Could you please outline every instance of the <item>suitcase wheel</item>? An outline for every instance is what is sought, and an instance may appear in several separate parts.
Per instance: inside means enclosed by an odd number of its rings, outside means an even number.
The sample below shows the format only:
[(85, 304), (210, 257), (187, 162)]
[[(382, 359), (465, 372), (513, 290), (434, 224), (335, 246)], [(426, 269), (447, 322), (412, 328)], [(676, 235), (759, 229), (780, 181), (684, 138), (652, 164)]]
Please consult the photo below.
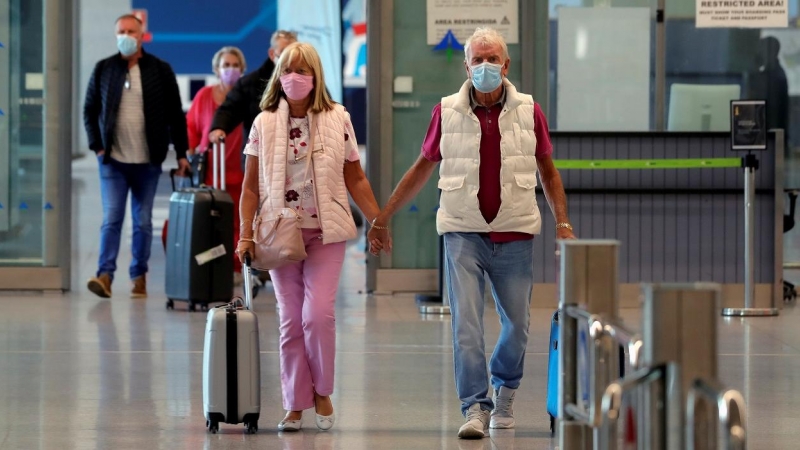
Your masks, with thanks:
[(217, 421), (211, 421), (207, 420), (206, 423), (209, 433), (210, 431), (213, 435), (217, 433), (219, 429), (219, 425)]
[(551, 435), (554, 435), (555, 433), (555, 417), (551, 415), (550, 416), (550, 429)]
[(168, 299), (166, 303), (166, 309), (169, 310), (174, 310), (174, 302), (172, 299)]
[(246, 433), (251, 434), (256, 434), (258, 430), (258, 426), (256, 421), (252, 423), (244, 423), (245, 427)]
[(188, 309), (193, 312), (196, 311), (196, 303), (192, 301), (190, 301), (189, 304)]

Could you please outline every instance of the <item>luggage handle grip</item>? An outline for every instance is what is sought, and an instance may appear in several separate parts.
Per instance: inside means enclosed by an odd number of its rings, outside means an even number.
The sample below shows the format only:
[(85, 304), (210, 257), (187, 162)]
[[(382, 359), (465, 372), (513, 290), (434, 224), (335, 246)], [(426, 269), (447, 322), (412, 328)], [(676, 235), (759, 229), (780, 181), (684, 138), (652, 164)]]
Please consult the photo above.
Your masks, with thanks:
[[(169, 170), (169, 175), (173, 192), (176, 190), (175, 179), (176, 173), (177, 175), (178, 170), (177, 168), (173, 168)], [(188, 177), (190, 181), (190, 186), (194, 188), (194, 183), (191, 170), (190, 169), (187, 173)]]

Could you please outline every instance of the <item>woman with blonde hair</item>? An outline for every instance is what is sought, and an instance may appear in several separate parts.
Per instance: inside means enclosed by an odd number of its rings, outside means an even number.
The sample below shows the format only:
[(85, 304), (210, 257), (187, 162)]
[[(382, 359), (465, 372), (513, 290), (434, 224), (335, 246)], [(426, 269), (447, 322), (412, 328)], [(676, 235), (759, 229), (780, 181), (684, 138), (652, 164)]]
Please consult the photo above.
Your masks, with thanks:
[[(217, 51), (212, 59), (212, 70), (218, 77), (219, 83), (205, 86), (197, 92), (187, 113), (187, 127), (190, 152), (205, 152), (210, 144), (209, 134), (214, 115), (217, 109), (224, 101), (228, 93), (233, 87), (246, 69), (246, 62), (243, 53), (236, 47), (226, 46)], [(231, 195), (234, 203), (234, 241), (238, 240), (239, 222), (239, 203), (244, 175), (241, 165), (241, 151), (243, 135), (241, 124), (226, 136), (226, 146), (225, 164), (226, 172), (226, 184), (223, 188)], [(216, 163), (211, 151), (205, 180), (200, 180), (211, 187), (213, 170)], [(234, 255), (234, 277), (236, 285), (241, 283), (241, 266), (239, 260)]]
[(302, 218), (302, 231), (307, 257), (304, 261), (289, 264), (270, 271), (279, 307), (281, 380), (286, 415), (277, 428), (282, 431), (297, 431), (302, 427), (302, 411), (315, 406), (317, 428), (328, 430), (334, 425), (334, 410), (330, 399), (334, 386), (335, 334), (335, 299), (344, 258), (346, 241), (356, 237), (357, 233), (347, 197), (348, 193), (370, 221), (378, 215), (379, 209), (370, 185), (360, 165), (357, 144), (350, 118), (344, 107), (332, 101), (326, 90), (320, 58), (312, 45), (294, 42), (283, 50), (261, 101), (261, 112), (254, 122), (245, 148), (246, 164), (241, 206), (241, 235), (236, 252), (243, 261), (245, 253), (254, 256), (253, 223), (258, 206), (263, 203), (262, 209), (293, 208)]

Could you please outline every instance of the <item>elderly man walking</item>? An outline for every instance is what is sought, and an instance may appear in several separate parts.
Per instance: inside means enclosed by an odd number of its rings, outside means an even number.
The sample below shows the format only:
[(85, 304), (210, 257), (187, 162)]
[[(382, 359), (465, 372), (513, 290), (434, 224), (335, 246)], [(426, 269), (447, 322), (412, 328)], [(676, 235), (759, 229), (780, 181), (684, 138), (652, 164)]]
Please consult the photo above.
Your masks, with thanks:
[(88, 282), (88, 289), (100, 297), (107, 298), (112, 296), (111, 286), (116, 267), (127, 198), (131, 193), (131, 212), (133, 221), (132, 258), (129, 273), (132, 283), (131, 298), (147, 298), (146, 279), (152, 239), (152, 210), (162, 164), (166, 158), (170, 142), (174, 146), (180, 175), (190, 168), (186, 155), (188, 147), (186, 123), (176, 78), (170, 65), (142, 49), (143, 24), (135, 15), (125, 14), (115, 22), (118, 53), (99, 61), (94, 68), (86, 94), (84, 109), (84, 123), (88, 138), (89, 148), (95, 152), (99, 163), (103, 213), (98, 271)]
[[(521, 94), (506, 78), (510, 63), (506, 43), (494, 29), (478, 28), (465, 44), (465, 66), (468, 79), (457, 93), (444, 98), (434, 107), (430, 124), (422, 146), (421, 155), (401, 180), (381, 214), (375, 218), (368, 237), (373, 252), (392, 249), (387, 227), (392, 215), (419, 192), (440, 162), (438, 186), (441, 190), (440, 207), (437, 214), (437, 231), (445, 237), (445, 280), (451, 305), (456, 389), (467, 421), (458, 431), (459, 438), (483, 438), (489, 428), (511, 428), (515, 426), (512, 404), (522, 377), (528, 334), (533, 276), (533, 237), (540, 232), (541, 220), (535, 192), (537, 169), (551, 210), (556, 220), (557, 237), (561, 239), (575, 238), (567, 214), (566, 196), (560, 176), (551, 159), (552, 148), (545, 116), (530, 95)], [(494, 392), (490, 399), (483, 331), (485, 275), (489, 280), (501, 324), (499, 339), (489, 362), (490, 379)]]

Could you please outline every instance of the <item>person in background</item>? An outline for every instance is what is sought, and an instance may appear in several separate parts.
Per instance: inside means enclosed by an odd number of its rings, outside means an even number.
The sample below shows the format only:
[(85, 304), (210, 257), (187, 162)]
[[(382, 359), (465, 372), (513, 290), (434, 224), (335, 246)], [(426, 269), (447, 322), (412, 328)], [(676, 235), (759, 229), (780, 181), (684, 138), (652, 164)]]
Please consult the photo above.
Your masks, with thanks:
[(141, 45), (143, 34), (142, 22), (134, 15), (127, 14), (120, 17), (115, 24), (118, 53), (97, 63), (92, 73), (86, 94), (84, 108), (84, 123), (88, 138), (89, 148), (96, 153), (100, 171), (103, 215), (103, 223), (101, 231), (98, 271), (88, 282), (88, 290), (106, 299), (112, 295), (111, 287), (115, 271), (128, 193), (131, 193), (131, 210), (133, 222), (132, 257), (129, 274), (133, 284), (131, 298), (143, 298), (147, 297), (146, 280), (152, 240), (152, 210), (162, 164), (166, 158), (170, 142), (174, 145), (178, 166), (178, 175), (183, 176), (190, 167), (186, 156), (188, 145), (185, 116), (175, 75), (169, 64), (145, 52)]
[[(541, 218), (535, 192), (537, 171), (556, 223), (555, 227), (558, 240), (574, 238), (567, 212), (566, 196), (560, 175), (552, 160), (552, 148), (546, 119), (540, 107), (531, 96), (520, 93), (507, 78), (510, 62), (506, 43), (498, 32), (489, 28), (478, 28), (465, 44), (465, 70), (467, 78), (458, 92), (444, 98), (435, 107), (418, 159), (403, 177), (368, 233), (372, 254), (382, 249), (391, 251), (391, 240), (386, 229), (393, 214), (419, 192), (439, 165), (440, 208), (437, 213), (437, 231), (444, 236), (444, 272), (450, 302), (456, 388), (466, 420), (457, 433), (459, 438), (472, 439), (483, 438), (490, 428), (514, 428), (513, 400), (522, 378), (528, 335), (533, 278), (533, 238), (541, 230)], [(483, 325), (485, 276), (489, 280), (501, 324), (501, 331), (487, 370)], [(490, 382), (495, 394), (489, 397)]]
[[(214, 114), (246, 69), (246, 63), (245, 58), (241, 50), (235, 47), (223, 47), (212, 57), (212, 69), (219, 79), (218, 83), (206, 86), (198, 91), (186, 116), (190, 152), (206, 152), (210, 146), (209, 134)], [(244, 174), (241, 166), (240, 159), (242, 144), (242, 126), (238, 125), (225, 137), (226, 151), (225, 157), (226, 167), (226, 184), (223, 188), (230, 194), (234, 203), (234, 242), (238, 242), (239, 232), (239, 201)], [(214, 168), (217, 163), (211, 155), (207, 168), (205, 184), (211, 186)], [(231, 255), (234, 259), (234, 273), (235, 284), (241, 284), (241, 265), (236, 255)]]
[(322, 66), (317, 51), (310, 44), (294, 43), (285, 48), (261, 101), (262, 113), (256, 117), (245, 148), (246, 166), (241, 205), (242, 228), (237, 253), (243, 261), (246, 254), (257, 258), (253, 228), (257, 208), (265, 198), (264, 209), (293, 208), (300, 216), (307, 257), (304, 261), (289, 264), (270, 271), (279, 308), (281, 381), (284, 407), (288, 412), (278, 426), (280, 431), (298, 431), (302, 425), (302, 411), (315, 407), (317, 427), (326, 431), (334, 425), (334, 410), (330, 399), (334, 386), (336, 338), (335, 321), (335, 301), (345, 253), (346, 241), (358, 236), (348, 200), (348, 192), (358, 207), (370, 218), (376, 217), (379, 210), (374, 194), (360, 164), (358, 148), (350, 117), (344, 107), (332, 101), (325, 88)]
[[(297, 41), (297, 35), (291, 31), (279, 30), (272, 35), (268, 55), (269, 56), (257, 70), (242, 77), (227, 94), (224, 101), (219, 107), (214, 115), (209, 134), (209, 140), (213, 143), (217, 143), (221, 137), (224, 137), (241, 125), (249, 131), (255, 118), (261, 111), (259, 105), (268, 81), (272, 75), (277, 61), (284, 49), (290, 44)], [(240, 165), (244, 170), (245, 157), (242, 152)], [(243, 151), (243, 146), (238, 150)]]
[[(780, 42), (773, 36), (768, 36), (760, 39), (757, 52), (754, 58), (753, 68), (749, 71), (747, 87), (744, 99), (766, 100), (766, 116), (768, 129), (782, 128), (785, 132), (784, 139), (788, 142), (790, 123), (789, 124), (790, 112), (789, 90), (786, 73), (782, 66), (779, 58), (780, 50)], [(787, 152), (788, 147), (784, 147)]]

